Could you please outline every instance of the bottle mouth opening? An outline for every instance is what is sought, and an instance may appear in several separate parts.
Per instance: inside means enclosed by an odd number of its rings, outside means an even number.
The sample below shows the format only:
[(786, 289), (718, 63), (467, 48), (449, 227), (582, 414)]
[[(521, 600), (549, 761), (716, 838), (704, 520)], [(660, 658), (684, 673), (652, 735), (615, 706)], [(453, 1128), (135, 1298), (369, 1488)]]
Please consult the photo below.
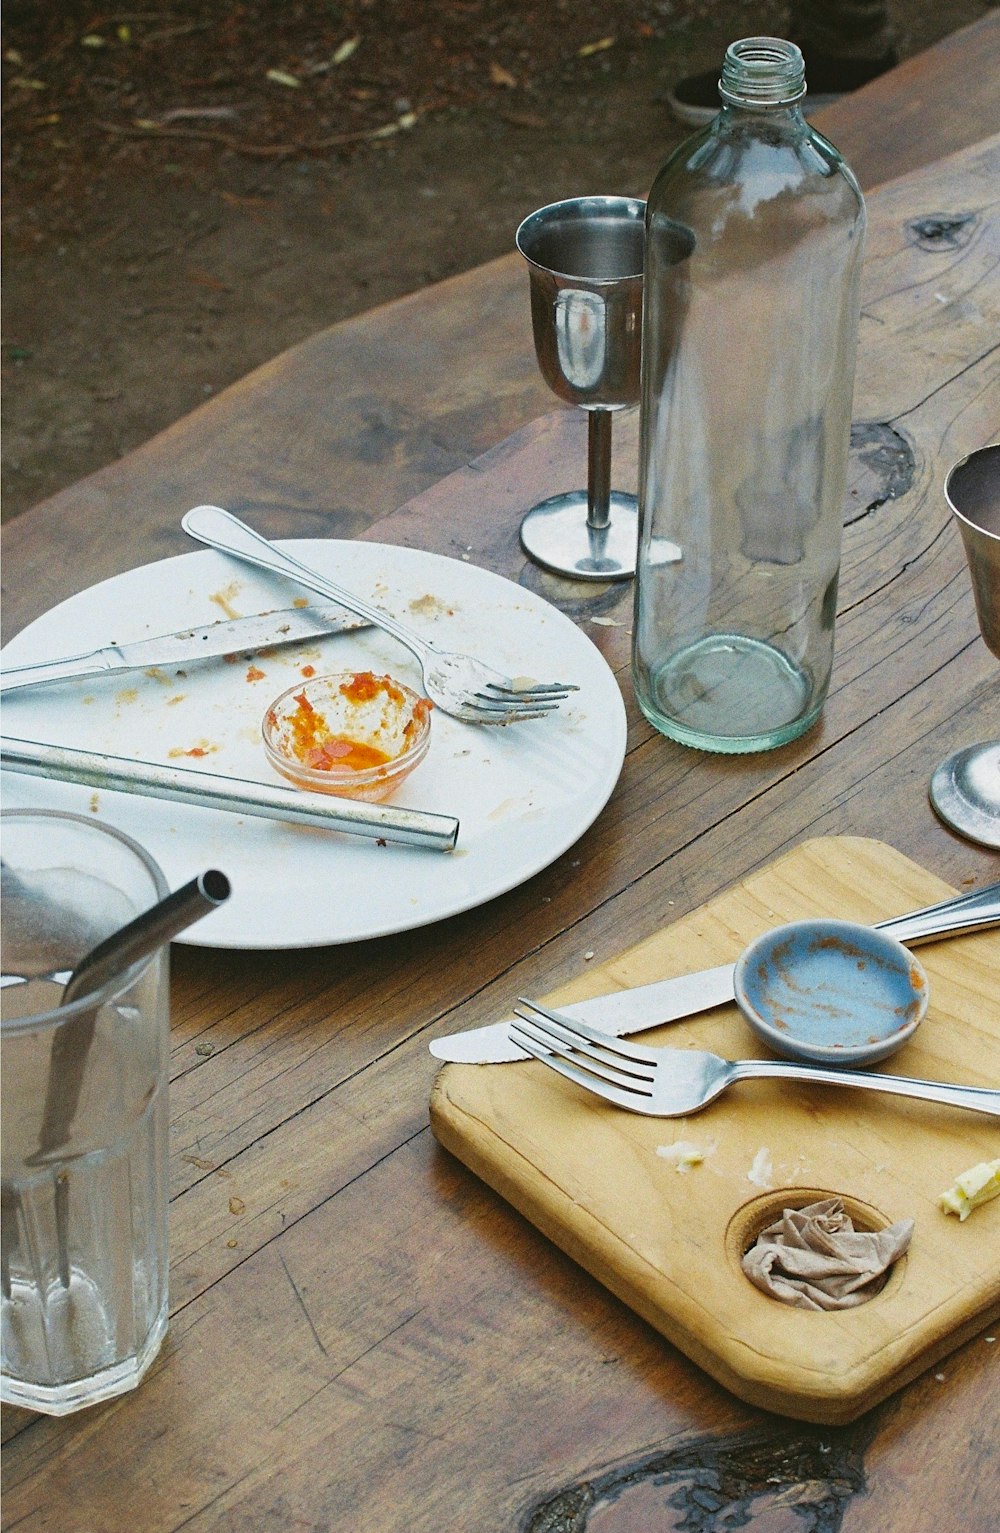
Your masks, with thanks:
[(794, 43), (776, 37), (751, 37), (734, 42), (727, 49), (723, 63), (719, 89), (723, 102), (746, 107), (770, 108), (792, 106), (806, 95), (804, 63), (801, 51)]

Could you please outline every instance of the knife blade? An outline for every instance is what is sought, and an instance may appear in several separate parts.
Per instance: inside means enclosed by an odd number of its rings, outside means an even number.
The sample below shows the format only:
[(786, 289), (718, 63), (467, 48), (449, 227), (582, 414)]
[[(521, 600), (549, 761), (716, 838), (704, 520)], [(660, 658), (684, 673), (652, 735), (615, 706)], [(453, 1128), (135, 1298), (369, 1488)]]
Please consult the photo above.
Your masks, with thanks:
[[(583, 1022), (617, 1038), (686, 1018), (734, 1000), (735, 963), (563, 1005), (558, 1009), (572, 1019)], [(955, 936), (1000, 925), (1000, 882), (873, 924), (910, 946), (939, 937)], [(446, 1063), (484, 1064), (510, 1062), (530, 1057), (508, 1038), (508, 1020), (430, 1040), (430, 1054)]]
[(215, 622), (202, 627), (190, 627), (168, 634), (124, 644), (113, 643), (83, 654), (3, 668), (0, 678), (0, 693), (67, 680), (136, 669), (169, 668), (227, 654), (248, 654), (334, 633), (370, 626), (367, 621), (334, 604), (276, 610), (266, 613)]

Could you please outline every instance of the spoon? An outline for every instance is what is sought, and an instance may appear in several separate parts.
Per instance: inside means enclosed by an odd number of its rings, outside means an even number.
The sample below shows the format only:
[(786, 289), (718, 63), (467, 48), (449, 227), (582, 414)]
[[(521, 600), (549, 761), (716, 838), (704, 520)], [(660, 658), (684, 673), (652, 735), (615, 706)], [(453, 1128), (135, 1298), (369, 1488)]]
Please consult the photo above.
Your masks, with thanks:
[[(67, 1006), (85, 996), (97, 997), (101, 990), (227, 899), (231, 890), (228, 878), (218, 870), (208, 870), (173, 892), (95, 946), (74, 968), (65, 986), (59, 1005)], [(88, 1054), (96, 1026), (99, 1004), (67, 1022), (58, 1030), (52, 1048), (39, 1148), (29, 1161), (36, 1164), (49, 1158), (67, 1143), (80, 1094)], [(66, 1289), (71, 1285), (68, 1240), (68, 1175), (61, 1173), (55, 1177), (55, 1213), (60, 1281)]]
[(853, 922), (830, 919), (813, 919), (786, 924), (769, 931), (748, 946), (735, 966), (734, 987), (736, 1000), (751, 1029), (774, 1051), (794, 1061), (853, 1066), (869, 1065), (887, 1057), (912, 1036), (928, 1008), (928, 983), (925, 971), (913, 954), (888, 933)]

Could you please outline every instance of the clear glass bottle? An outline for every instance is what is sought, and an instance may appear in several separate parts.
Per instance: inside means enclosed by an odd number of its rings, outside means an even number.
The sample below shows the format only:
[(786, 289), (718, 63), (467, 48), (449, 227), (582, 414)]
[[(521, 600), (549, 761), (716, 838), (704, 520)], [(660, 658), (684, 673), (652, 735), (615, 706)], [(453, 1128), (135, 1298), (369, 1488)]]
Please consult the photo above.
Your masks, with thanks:
[(640, 442), (640, 526), (633, 648), (633, 684), (641, 709), (660, 732), (689, 746), (730, 753), (768, 749), (800, 736), (819, 716), (830, 680), (855, 361), (865, 212), (859, 185), (835, 148), (810, 127), (799, 106), (805, 91), (802, 55), (795, 45), (776, 38), (749, 38), (731, 44), (723, 63), (719, 117), (680, 147), (660, 171), (647, 202)]

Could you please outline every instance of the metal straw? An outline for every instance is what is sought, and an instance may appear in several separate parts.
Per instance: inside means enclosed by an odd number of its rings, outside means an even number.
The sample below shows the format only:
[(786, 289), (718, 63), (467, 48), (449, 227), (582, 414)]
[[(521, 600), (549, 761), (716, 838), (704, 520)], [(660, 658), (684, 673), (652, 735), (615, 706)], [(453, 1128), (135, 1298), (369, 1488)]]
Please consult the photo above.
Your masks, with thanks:
[(460, 822), (453, 817), (381, 804), (371, 804), (287, 787), (234, 778), (229, 776), (22, 739), (4, 738), (0, 743), (0, 765), (15, 773), (74, 782), (89, 787), (179, 801), (188, 805), (292, 822), (440, 851), (453, 851), (457, 841)]
[[(101, 988), (223, 903), (231, 893), (228, 877), (216, 870), (208, 870), (160, 901), (94, 947), (73, 970), (59, 1003), (66, 1007), (83, 996), (97, 993)], [(96, 1027), (97, 1009), (91, 1008), (63, 1024), (55, 1036), (51, 1056), (39, 1149), (30, 1159), (35, 1162), (51, 1159), (68, 1142), (82, 1087), (86, 1063)], [(54, 1202), (59, 1276), (63, 1287), (69, 1289), (71, 1279), (68, 1236), (69, 1218), (69, 1168), (55, 1171)]]

